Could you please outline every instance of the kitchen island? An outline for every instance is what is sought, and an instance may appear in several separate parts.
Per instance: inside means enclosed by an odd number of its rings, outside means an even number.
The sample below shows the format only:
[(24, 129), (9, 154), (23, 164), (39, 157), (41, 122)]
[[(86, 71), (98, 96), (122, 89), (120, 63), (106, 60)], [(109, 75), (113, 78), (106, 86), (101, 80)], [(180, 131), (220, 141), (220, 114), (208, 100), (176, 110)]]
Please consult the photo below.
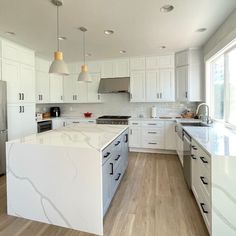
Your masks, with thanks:
[(117, 125), (78, 124), (47, 132), (33, 135), (17, 140), (12, 141), (7, 143), (7, 214), (19, 217), (78, 230), (96, 234), (103, 235), (103, 217), (107, 210), (124, 173), (128, 164), (128, 126)]

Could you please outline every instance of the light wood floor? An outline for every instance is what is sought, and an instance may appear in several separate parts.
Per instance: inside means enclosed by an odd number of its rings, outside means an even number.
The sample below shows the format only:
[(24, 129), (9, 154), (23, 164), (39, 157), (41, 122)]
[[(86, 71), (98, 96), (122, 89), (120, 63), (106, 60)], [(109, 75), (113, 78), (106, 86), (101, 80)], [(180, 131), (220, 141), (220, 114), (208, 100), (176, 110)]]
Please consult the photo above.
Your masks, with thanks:
[[(129, 157), (129, 167), (114, 198), (111, 206), (105, 218), (104, 225), (104, 236), (203, 236), (208, 235), (207, 230), (202, 219), (192, 194), (187, 188), (183, 176), (179, 161), (175, 155), (146, 154), (136, 153), (131, 153)], [(13, 217), (6, 214), (6, 190), (5, 177), (0, 177), (0, 236), (87, 236), (92, 235), (85, 233), (54, 226)]]

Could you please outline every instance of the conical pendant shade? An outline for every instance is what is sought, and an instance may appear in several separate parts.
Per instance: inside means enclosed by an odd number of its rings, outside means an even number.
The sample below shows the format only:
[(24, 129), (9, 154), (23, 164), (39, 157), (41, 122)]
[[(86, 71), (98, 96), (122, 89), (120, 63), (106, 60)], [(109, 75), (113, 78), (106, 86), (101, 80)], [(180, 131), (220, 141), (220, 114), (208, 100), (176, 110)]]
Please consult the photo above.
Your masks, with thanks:
[(85, 82), (92, 82), (92, 79), (89, 73), (88, 72), (88, 67), (85, 65), (84, 64), (81, 68), (81, 71), (78, 78), (78, 81)]
[(63, 58), (63, 53), (58, 51), (54, 53), (54, 60), (51, 65), (49, 71), (49, 73), (63, 75), (69, 75), (69, 71), (67, 65), (64, 61)]

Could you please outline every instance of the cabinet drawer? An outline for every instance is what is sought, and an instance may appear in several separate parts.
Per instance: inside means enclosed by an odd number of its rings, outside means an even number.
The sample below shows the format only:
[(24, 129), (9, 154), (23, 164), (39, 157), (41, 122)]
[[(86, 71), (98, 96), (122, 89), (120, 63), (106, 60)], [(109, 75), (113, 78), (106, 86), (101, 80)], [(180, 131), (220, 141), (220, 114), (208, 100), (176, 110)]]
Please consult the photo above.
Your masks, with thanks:
[(158, 139), (152, 139), (144, 137), (142, 141), (142, 146), (143, 148), (158, 149), (163, 149), (164, 147), (164, 140)]
[[(199, 171), (199, 180), (200, 180), (199, 184), (203, 192), (205, 192), (210, 199), (211, 193), (211, 174), (209, 169), (203, 166), (200, 166)], [(200, 163), (200, 160), (199, 161)]]
[(102, 162), (103, 164), (112, 157), (112, 145), (110, 145), (104, 149), (102, 153)]
[(132, 126), (141, 126), (141, 122), (139, 121), (129, 121), (129, 125)]
[(163, 136), (164, 130), (163, 128), (154, 128), (156, 129), (149, 128), (146, 128), (142, 129), (142, 135), (144, 136), (153, 137), (157, 137), (157, 138), (161, 136)]
[(201, 149), (199, 149), (198, 152), (198, 156), (200, 160), (199, 159), (200, 166), (210, 169), (208, 170), (210, 171), (211, 162), (211, 158)]
[(160, 121), (161, 122), (157, 121), (145, 121), (141, 124), (145, 127), (155, 127), (156, 129), (156, 127), (160, 128), (164, 128), (164, 122)]

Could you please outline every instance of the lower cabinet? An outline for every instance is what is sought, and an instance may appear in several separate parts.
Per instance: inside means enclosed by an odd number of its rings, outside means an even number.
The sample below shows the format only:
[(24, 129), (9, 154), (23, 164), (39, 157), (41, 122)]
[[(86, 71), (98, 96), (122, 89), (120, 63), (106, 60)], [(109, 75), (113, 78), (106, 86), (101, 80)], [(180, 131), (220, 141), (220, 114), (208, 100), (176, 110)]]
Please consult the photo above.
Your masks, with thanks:
[(58, 129), (64, 127), (64, 120), (60, 118), (55, 118), (53, 119), (52, 120), (52, 127), (53, 131), (54, 129)]
[(114, 195), (117, 189), (125, 171), (128, 165), (128, 130), (127, 130), (114, 140), (109, 146), (104, 149), (102, 154), (103, 162), (102, 174), (103, 182), (103, 215), (105, 215)]
[(24, 103), (20, 104), (14, 104), (8, 105), (8, 112), (7, 110), (8, 116), (8, 141), (16, 139), (29, 135), (37, 133), (37, 123), (35, 119), (35, 103), (30, 104), (32, 103), (27, 104)]
[(82, 124), (87, 123), (92, 124), (96, 124), (96, 119), (88, 119), (90, 118), (85, 119), (81, 119), (69, 118), (65, 118), (64, 121), (64, 126), (65, 126), (73, 124), (80, 124), (80, 123)]
[(183, 167), (183, 153), (184, 155), (183, 151), (184, 147), (183, 146), (183, 141), (181, 137), (180, 138), (177, 132), (175, 133), (176, 141), (176, 151), (180, 161), (180, 162)]

